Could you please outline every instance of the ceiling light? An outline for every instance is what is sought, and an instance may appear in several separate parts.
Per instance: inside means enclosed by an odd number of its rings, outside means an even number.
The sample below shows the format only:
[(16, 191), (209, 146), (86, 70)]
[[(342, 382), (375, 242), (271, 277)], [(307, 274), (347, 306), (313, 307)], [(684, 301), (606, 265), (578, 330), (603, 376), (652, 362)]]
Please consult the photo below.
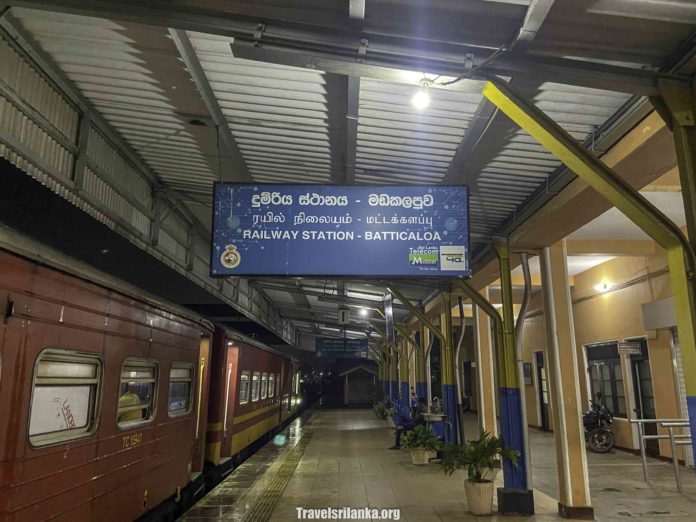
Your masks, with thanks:
[(414, 107), (420, 111), (424, 110), (428, 106), (430, 102), (430, 96), (428, 92), (432, 83), (429, 79), (424, 78), (420, 80), (420, 89), (414, 95), (411, 100)]
[(368, 315), (368, 310), (364, 307), (360, 309), (360, 315), (364, 317)]
[(605, 292), (611, 288), (611, 284), (606, 280), (604, 280), (598, 284), (594, 287), (597, 292)]

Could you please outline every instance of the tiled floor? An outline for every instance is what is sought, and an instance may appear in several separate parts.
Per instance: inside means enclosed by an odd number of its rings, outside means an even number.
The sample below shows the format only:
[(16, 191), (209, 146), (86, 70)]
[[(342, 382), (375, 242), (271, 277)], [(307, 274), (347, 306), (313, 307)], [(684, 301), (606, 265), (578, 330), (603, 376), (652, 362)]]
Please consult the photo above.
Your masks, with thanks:
[[(435, 463), (425, 467), (412, 465), (408, 451), (388, 451), (393, 442), (393, 431), (366, 410), (324, 410), (316, 412), (304, 427), (297, 422), (292, 425), (287, 445), (280, 447), (269, 444), (234, 472), (207, 497), (189, 512), (184, 519), (188, 522), (223, 520), (241, 521), (276, 474), (291, 449), (304, 432), (312, 432), (312, 438), (282, 494), (271, 518), (273, 522), (297, 522), (297, 507), (311, 508), (342, 507), (400, 508), (401, 520), (416, 522), (522, 520), (535, 521), (558, 520), (556, 498), (558, 489), (553, 434), (530, 430), (537, 515), (531, 518), (503, 517), (475, 517), (468, 514), (463, 485), (465, 473), (460, 471), (447, 478)], [(670, 463), (650, 460), (650, 485), (643, 482), (639, 457), (619, 451), (604, 455), (588, 453), (592, 499), (597, 521), (612, 521), (638, 519), (644, 521), (662, 520), (683, 522), (696, 520), (696, 474), (683, 469), (684, 494), (677, 494)], [(466, 418), (467, 434), (476, 434), (476, 417), (471, 415)]]
[[(468, 514), (463, 485), (465, 475), (461, 470), (448, 478), (440, 470), (438, 465), (413, 466), (408, 451), (388, 451), (388, 447), (393, 444), (393, 431), (387, 428), (385, 422), (376, 420), (371, 411), (334, 410), (317, 412), (306, 429), (314, 430), (314, 437), (283, 494), (271, 520), (275, 522), (298, 521), (296, 508), (351, 507), (400, 508), (401, 519), (411, 522), (474, 521), (479, 519)], [(537, 509), (542, 515), (533, 519), (555, 518), (556, 504), (551, 498), (538, 498)], [(482, 517), (481, 520), (496, 520), (496, 517)], [(517, 520), (513, 516), (504, 520)]]

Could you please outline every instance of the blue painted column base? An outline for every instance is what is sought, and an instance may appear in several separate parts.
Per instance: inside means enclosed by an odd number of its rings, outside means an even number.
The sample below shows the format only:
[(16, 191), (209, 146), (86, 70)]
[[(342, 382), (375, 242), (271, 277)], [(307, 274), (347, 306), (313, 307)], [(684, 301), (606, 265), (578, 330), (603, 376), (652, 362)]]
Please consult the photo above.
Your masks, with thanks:
[(518, 465), (514, 466), (509, 459), (503, 459), (504, 487), (497, 490), (498, 508), (501, 514), (515, 514), (529, 516), (534, 514), (533, 490), (529, 490), (527, 483), (524, 451), (523, 428), (521, 410), (521, 403), (518, 388), (504, 388), (500, 387), (499, 392), (501, 439), (504, 447), (518, 451)]
[(404, 416), (408, 417), (410, 413), (410, 399), (409, 382), (401, 382), (401, 409)]
[(422, 398), (427, 400), (427, 383), (425, 382), (416, 382), (416, 388), (415, 388), (417, 399), (418, 399)]
[(515, 450), (519, 453), (517, 466), (513, 466), (512, 462), (508, 459), (503, 459), (504, 482), (505, 488), (527, 489), (523, 433), (520, 396), (518, 388), (506, 388), (500, 387), (499, 394), (501, 438), (504, 447)]
[(687, 407), (691, 433), (693, 455), (696, 455), (696, 396), (687, 396)]
[(446, 434), (445, 441), (451, 444), (458, 444), (458, 414), (459, 416), (456, 393), (457, 395), (456, 385), (452, 384), (442, 384), (443, 398), (443, 409), (449, 424), (446, 425)]

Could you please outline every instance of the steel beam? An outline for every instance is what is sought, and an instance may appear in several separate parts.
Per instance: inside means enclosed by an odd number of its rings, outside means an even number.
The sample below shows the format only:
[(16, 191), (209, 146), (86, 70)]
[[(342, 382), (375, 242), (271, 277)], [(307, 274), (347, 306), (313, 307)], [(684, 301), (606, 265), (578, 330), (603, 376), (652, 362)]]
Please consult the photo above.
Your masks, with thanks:
[(447, 339), (441, 330), (431, 321), (427, 318), (425, 314), (411, 303), (397, 288), (391, 285), (386, 288), (405, 305), (405, 307), (425, 325), (435, 335), (440, 339), (443, 344), (447, 344)]
[[(252, 3), (235, 2), (226, 6), (224, 14), (211, 9), (182, 6), (163, 1), (147, 2), (131, 0), (13, 0), (10, 5), (108, 18), (235, 37), (233, 48), (236, 57), (314, 68), (346, 75), (388, 77), (395, 81), (399, 76), (393, 69), (423, 72), (457, 77), (467, 69), (467, 55), (474, 55), (473, 66), (478, 66), (490, 56), (491, 50), (472, 41), (432, 42), (405, 34), (389, 35), (351, 28), (348, 17), (328, 16), (318, 10), (268, 7)], [(657, 95), (657, 76), (652, 72), (585, 61), (539, 56), (528, 56), (508, 52), (489, 62), (477, 72), (505, 76), (525, 76), (540, 81), (549, 81), (645, 95)], [(362, 45), (366, 52), (359, 53)], [(370, 42), (363, 46), (361, 40)]]
[(532, 0), (529, 5), (524, 21), (514, 45), (518, 49), (527, 47), (536, 37), (538, 32), (554, 4), (555, 0)]
[[(694, 251), (679, 227), (649, 202), (637, 191), (621, 178), (615, 172), (576, 142), (571, 136), (534, 105), (519, 97), (516, 92), (502, 82), (494, 81), (487, 83), (483, 93), (517, 124), (543, 145), (581, 178), (611, 203), (667, 251), (672, 290), (674, 297), (682, 363), (687, 389), (687, 400), (691, 427), (696, 433), (696, 280)], [(684, 123), (695, 124), (686, 117)], [(692, 448), (696, 451), (696, 436)], [(679, 154), (684, 157), (686, 150)], [(689, 154), (693, 160), (693, 150)]]
[(470, 155), (481, 140), (485, 132), (490, 125), (496, 111), (495, 105), (491, 103), (484, 97), (481, 101), (472, 120), (467, 129), (461, 143), (458, 147), (445, 175), (442, 181), (442, 185), (463, 184), (465, 181), (461, 175), (465, 164)]
[(199, 59), (185, 30), (177, 29), (169, 29), (170, 35), (193, 80), (204, 103), (215, 125), (227, 153), (226, 155), (222, 155), (222, 151), (217, 151), (222, 157), (220, 161), (228, 163), (231, 171), (227, 173), (219, 172), (220, 181), (244, 182), (252, 179), (240, 150), (231, 131), (217, 99), (209, 83)]
[[(467, 68), (463, 51), (450, 55), (435, 53), (424, 56), (413, 49), (386, 49), (379, 53), (379, 46), (370, 44), (369, 51), (362, 62), (356, 59), (360, 52), (360, 46), (356, 45), (344, 54), (334, 52), (332, 47), (317, 51), (315, 45), (302, 45), (295, 41), (261, 43), (253, 39), (236, 38), (231, 45), (233, 54), (238, 57), (257, 61), (274, 63), (353, 76), (368, 77), (396, 82), (403, 82), (404, 72), (416, 70), (428, 74), (458, 77)], [(648, 96), (658, 95), (658, 74), (648, 71), (615, 66), (586, 61), (561, 58), (533, 56), (510, 52), (482, 66), (483, 59), (473, 65), (477, 68), (470, 78), (476, 80), (483, 80), (490, 76), (512, 77), (540, 81), (551, 81), (571, 85)]]
[(331, 182), (335, 184), (345, 184), (347, 177), (347, 160), (345, 143), (347, 138), (348, 80), (346, 76), (330, 73), (324, 75), (327, 105), (329, 138), (331, 166)]

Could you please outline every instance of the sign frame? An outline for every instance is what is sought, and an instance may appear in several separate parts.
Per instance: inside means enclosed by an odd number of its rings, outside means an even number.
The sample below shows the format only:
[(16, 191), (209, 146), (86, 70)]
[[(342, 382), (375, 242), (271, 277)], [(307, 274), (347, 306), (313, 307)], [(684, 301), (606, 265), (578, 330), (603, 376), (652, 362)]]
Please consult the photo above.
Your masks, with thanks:
[[(212, 220), (210, 250), (209, 276), (213, 278), (246, 277), (308, 277), (342, 279), (354, 278), (375, 279), (393, 278), (406, 280), (418, 277), (424, 277), (432, 279), (467, 279), (472, 277), (471, 256), (470, 207), (470, 199), (471, 191), (467, 185), (427, 185), (423, 184), (395, 185), (358, 185), (336, 184), (280, 183), (226, 182), (215, 181), (214, 186), (213, 203), (211, 213)], [(426, 270), (411, 274), (397, 274), (381, 273), (369, 274), (351, 273), (339, 274), (327, 272), (317, 273), (294, 273), (284, 274), (275, 272), (265, 273), (214, 273), (213, 259), (221, 254), (215, 252), (216, 212), (216, 195), (218, 188), (225, 186), (256, 186), (260, 188), (267, 187), (299, 187), (318, 188), (330, 187), (343, 188), (368, 188), (378, 193), (381, 189), (387, 191), (400, 188), (419, 189), (455, 189), (460, 190), (465, 189), (466, 193), (465, 213), (466, 235), (464, 247), (467, 260), (466, 274), (457, 273), (449, 275), (440, 268), (436, 270)], [(439, 247), (449, 245), (437, 245)]]

